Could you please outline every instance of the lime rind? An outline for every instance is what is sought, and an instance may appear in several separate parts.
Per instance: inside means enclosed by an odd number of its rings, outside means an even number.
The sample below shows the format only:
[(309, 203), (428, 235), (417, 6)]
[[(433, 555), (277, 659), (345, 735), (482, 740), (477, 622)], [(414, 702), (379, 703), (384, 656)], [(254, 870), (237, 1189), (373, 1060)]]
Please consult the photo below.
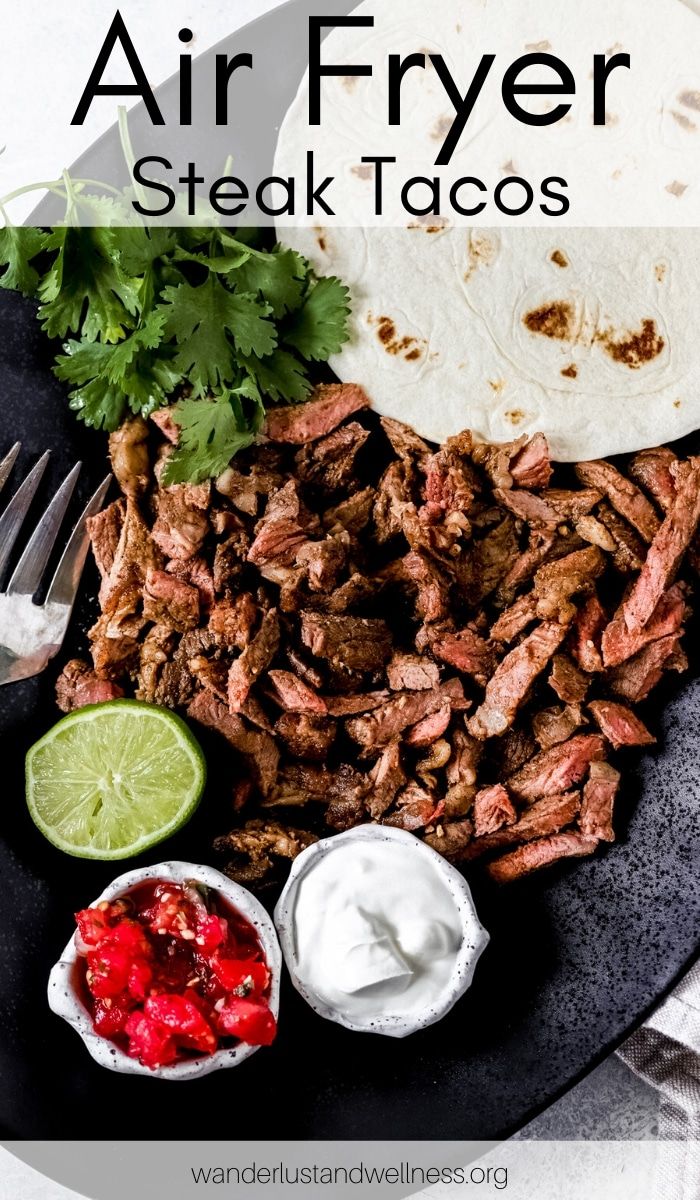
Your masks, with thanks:
[(30, 815), (42, 834), (55, 846), (71, 856), (104, 861), (129, 859), (160, 843), (183, 827), (193, 814), (201, 799), (206, 779), (206, 762), (201, 748), (186, 723), (169, 710), (133, 700), (124, 699), (81, 708), (62, 719), (29, 750), (26, 762), (26, 795)]

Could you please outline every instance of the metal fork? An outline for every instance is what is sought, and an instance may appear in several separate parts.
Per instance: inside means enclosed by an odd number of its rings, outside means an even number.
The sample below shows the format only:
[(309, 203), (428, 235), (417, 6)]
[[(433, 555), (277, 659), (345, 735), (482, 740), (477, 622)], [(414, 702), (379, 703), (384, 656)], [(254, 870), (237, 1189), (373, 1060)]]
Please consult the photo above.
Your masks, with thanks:
[[(69, 539), (42, 605), (35, 604), (33, 598), (38, 589), (53, 550), (81, 469), (78, 462), (61, 485), (36, 526), (5, 589), (0, 592), (0, 685), (32, 677), (42, 672), (61, 647), (73, 608), (89, 545), (87, 521), (100, 510), (111, 481), (111, 475), (106, 478), (88, 502)], [(17, 490), (0, 517), (0, 586), (3, 580), (12, 550), (45, 471), (50, 455), (48, 450), (38, 461)], [(7, 483), (22, 445), (17, 442), (0, 463), (0, 492)]]

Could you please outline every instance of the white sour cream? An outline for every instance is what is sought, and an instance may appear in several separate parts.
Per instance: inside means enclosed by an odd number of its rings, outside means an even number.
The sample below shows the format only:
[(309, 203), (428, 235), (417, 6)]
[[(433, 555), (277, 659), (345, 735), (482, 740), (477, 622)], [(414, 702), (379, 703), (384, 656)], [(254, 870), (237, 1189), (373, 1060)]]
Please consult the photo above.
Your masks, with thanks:
[(296, 986), (318, 1012), (351, 1028), (403, 1036), (440, 1018), (469, 984), (477, 958), (488, 939), (475, 916), (469, 890), (461, 875), (411, 835), (399, 831), (367, 826), (313, 846), (297, 859), (275, 915), (288, 967)]

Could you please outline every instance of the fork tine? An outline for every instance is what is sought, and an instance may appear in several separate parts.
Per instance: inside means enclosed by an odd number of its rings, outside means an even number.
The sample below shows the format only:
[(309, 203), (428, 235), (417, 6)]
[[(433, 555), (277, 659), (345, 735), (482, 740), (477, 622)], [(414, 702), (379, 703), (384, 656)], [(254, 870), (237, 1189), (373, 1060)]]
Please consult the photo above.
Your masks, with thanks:
[(39, 587), (42, 576), (52, 551), (82, 466), (79, 462), (73, 468), (56, 493), (36, 527), (7, 586), (7, 594), (16, 594), (33, 596)]
[(88, 503), (75, 527), (57, 568), (46, 598), (45, 604), (54, 603), (72, 607), (81, 577), (89, 544), (89, 536), (87, 530), (87, 519), (99, 512), (112, 479), (111, 473), (101, 484)]
[(21, 443), (17, 441), (5, 457), (0, 463), (0, 490), (1, 492), (10, 475), (21, 448)]
[(49, 459), (50, 451), (46, 451), (36, 464), (12, 498), (0, 519), (0, 579), (1, 579), (19, 531), (39, 485)]

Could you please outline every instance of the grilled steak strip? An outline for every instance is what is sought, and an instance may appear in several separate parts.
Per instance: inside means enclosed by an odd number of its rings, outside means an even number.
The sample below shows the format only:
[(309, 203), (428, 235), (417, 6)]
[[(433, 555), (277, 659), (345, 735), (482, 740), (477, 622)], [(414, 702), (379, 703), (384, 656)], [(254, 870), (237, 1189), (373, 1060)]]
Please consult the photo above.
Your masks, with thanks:
[(564, 743), (537, 755), (508, 780), (508, 787), (512, 794), (525, 803), (531, 803), (543, 796), (563, 793), (580, 782), (586, 774), (591, 762), (602, 760), (605, 756), (605, 743), (600, 735), (586, 735), (577, 735)]
[(662, 596), (674, 581), (685, 553), (697, 530), (700, 519), (700, 458), (692, 458), (685, 464), (678, 480), (676, 497), (651, 545), (640, 573), (624, 603), (623, 609), (625, 621), (629, 630), (634, 633), (643, 629), (652, 617)]
[(647, 543), (651, 542), (658, 531), (660, 524), (659, 518), (653, 506), (638, 487), (623, 476), (611, 463), (598, 460), (590, 462), (577, 464), (576, 473), (583, 483), (605, 494), (614, 508), (642, 537)]
[(615, 836), (612, 821), (615, 800), (620, 784), (620, 773), (608, 762), (595, 762), (591, 764), (589, 777), (584, 786), (579, 826), (582, 833), (587, 836), (611, 843), (615, 841)]
[(471, 734), (482, 740), (502, 734), (513, 722), (519, 708), (539, 674), (543, 671), (566, 636), (566, 628), (555, 623), (544, 623), (539, 626), (501, 662), (486, 687), (484, 702), (470, 720), (468, 726)]
[(626, 746), (648, 746), (656, 743), (656, 739), (649, 731), (642, 721), (627, 706), (611, 701), (593, 701), (588, 707), (601, 731), (610, 743), (617, 749)]
[(498, 883), (512, 882), (535, 871), (551, 865), (565, 858), (589, 856), (594, 852), (598, 844), (598, 840), (575, 832), (564, 832), (542, 840), (525, 844), (508, 854), (488, 865), (487, 870), (492, 879)]

